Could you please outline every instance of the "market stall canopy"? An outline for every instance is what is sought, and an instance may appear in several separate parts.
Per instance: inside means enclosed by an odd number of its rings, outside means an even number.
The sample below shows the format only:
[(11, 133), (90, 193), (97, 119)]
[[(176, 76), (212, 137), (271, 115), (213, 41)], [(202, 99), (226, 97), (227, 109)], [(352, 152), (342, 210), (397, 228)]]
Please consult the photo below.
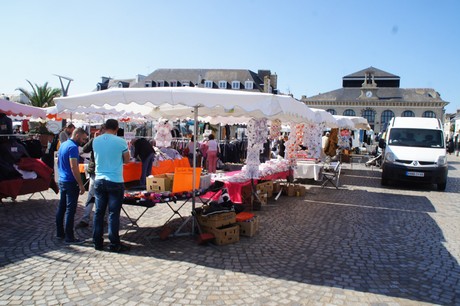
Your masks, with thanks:
[(349, 120), (353, 122), (354, 126), (353, 130), (354, 129), (357, 129), (370, 130), (370, 127), (366, 119), (362, 117), (352, 116), (345, 116), (335, 115), (333, 116), (337, 119), (335, 120), (341, 121), (342, 119), (342, 124), (344, 125), (348, 124), (346, 122)]
[(348, 117), (347, 116), (333, 115), (333, 116), (337, 121), (338, 127), (342, 129), (348, 129), (352, 130), (356, 129), (355, 126), (354, 122)]
[(316, 119), (315, 122), (318, 123), (324, 123), (326, 128), (337, 128), (339, 127), (337, 121), (332, 114), (322, 109), (309, 108), (315, 112)]
[(18, 103), (3, 99), (0, 99), (0, 112), (4, 113), (9, 116), (29, 117), (40, 118), (46, 118), (46, 112), (44, 108), (41, 108)]
[(114, 107), (107, 105), (103, 107), (95, 106), (83, 107), (85, 106), (79, 106), (71, 111), (63, 111), (59, 112), (57, 106), (46, 108), (46, 114), (49, 119), (72, 119), (98, 121), (105, 121), (104, 118), (107, 117), (123, 120), (129, 119), (135, 121), (146, 119), (149, 119), (148, 114), (152, 108), (146, 106), (134, 105), (131, 104), (127, 105), (118, 105)]
[(189, 117), (193, 115), (192, 111), (197, 107), (201, 116), (249, 117), (256, 118), (277, 118), (286, 122), (300, 122), (309, 121), (314, 122), (314, 113), (303, 103), (296, 100), (290, 96), (276, 95), (265, 93), (259, 93), (220, 89), (210, 89), (190, 87), (160, 87), (152, 88), (116, 88), (72, 96), (55, 98), (58, 112), (71, 112), (79, 108), (125, 105), (132, 103), (139, 106), (147, 106), (151, 109), (149, 116), (156, 118), (172, 118)]
[(356, 129), (371, 130), (371, 128), (369, 124), (368, 123), (367, 119), (366, 119), (362, 117), (353, 117), (355, 116), (349, 118), (355, 123), (355, 125)]

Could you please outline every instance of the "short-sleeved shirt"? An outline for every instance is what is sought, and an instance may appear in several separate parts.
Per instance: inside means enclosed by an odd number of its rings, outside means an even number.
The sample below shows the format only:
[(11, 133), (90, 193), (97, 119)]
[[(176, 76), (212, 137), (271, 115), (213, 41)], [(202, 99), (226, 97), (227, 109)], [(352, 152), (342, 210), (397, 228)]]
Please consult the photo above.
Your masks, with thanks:
[(66, 131), (64, 129), (59, 135), (59, 141), (62, 143), (68, 140), (69, 138), (70, 140), (70, 138)]
[(60, 145), (58, 152), (58, 162), (59, 182), (77, 182), (72, 172), (70, 165), (70, 159), (79, 159), (79, 152), (77, 143), (74, 140), (70, 139)]
[(218, 145), (217, 141), (213, 139), (214, 140), (209, 140), (208, 143), (208, 151), (218, 151)]
[(94, 139), (93, 144), (93, 148), (96, 166), (95, 171), (96, 172), (95, 179), (103, 179), (118, 183), (123, 183), (123, 154), (128, 151), (128, 147), (126, 141), (122, 138), (115, 135), (106, 133)]

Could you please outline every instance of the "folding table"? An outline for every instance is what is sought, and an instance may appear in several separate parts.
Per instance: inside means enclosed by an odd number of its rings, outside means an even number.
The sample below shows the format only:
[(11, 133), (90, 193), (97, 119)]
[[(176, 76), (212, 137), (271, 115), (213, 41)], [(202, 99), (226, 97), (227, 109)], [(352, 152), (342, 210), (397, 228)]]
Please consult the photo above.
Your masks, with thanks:
[[(193, 196), (192, 187), (191, 176), (193, 172), (193, 168), (187, 167), (177, 167), (175, 173), (173, 185), (173, 190), (170, 194), (164, 193), (160, 198), (160, 196), (153, 198), (148, 196), (145, 198), (124, 198), (122, 208), (123, 212), (127, 216), (131, 223), (131, 224), (123, 235), (123, 236), (131, 230), (139, 228), (138, 222), (142, 216), (146, 213), (148, 209), (160, 205), (165, 204), (168, 206), (172, 213), (168, 219), (163, 225), (164, 229), (170, 221), (176, 216), (179, 216), (182, 222), (178, 229), (171, 235), (178, 236), (182, 229), (194, 216), (184, 217), (179, 211), (196, 196), (200, 194), (197, 193)], [(145, 208), (139, 216), (135, 218), (129, 215), (127, 211), (123, 207), (123, 205), (128, 205), (137, 206)], [(201, 173), (201, 169), (196, 169), (198, 180), (197, 178), (196, 185), (198, 187), (200, 182), (199, 177)], [(131, 191), (143, 192), (148, 193), (148, 191), (140, 191), (136, 188)]]

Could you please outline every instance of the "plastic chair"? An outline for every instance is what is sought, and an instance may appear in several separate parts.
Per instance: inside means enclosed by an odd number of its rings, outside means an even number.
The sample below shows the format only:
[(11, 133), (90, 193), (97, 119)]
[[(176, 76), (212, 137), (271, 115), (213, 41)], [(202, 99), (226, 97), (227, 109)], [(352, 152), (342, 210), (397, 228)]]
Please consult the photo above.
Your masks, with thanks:
[(339, 184), (339, 181), (341, 169), (341, 163), (339, 162), (338, 161), (332, 171), (323, 171), (323, 182), (321, 186), (321, 188), (324, 188), (327, 184), (328, 182), (332, 185), (337, 189), (340, 189), (338, 188)]

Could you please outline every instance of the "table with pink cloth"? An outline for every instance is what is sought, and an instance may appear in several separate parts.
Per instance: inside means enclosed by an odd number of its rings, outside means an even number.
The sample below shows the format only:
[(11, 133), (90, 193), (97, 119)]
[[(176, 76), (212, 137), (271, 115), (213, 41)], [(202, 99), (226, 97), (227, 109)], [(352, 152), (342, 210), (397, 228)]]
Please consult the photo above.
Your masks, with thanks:
[[(230, 198), (233, 203), (239, 204), (243, 203), (242, 193), (242, 189), (246, 186), (251, 185), (251, 178), (246, 181), (242, 182), (234, 182), (224, 181), (224, 188), (226, 188), (229, 194)], [(270, 175), (264, 176), (258, 179), (254, 179), (253, 182), (256, 185), (259, 180), (272, 180), (285, 179), (289, 176), (289, 171), (290, 170), (276, 173)], [(212, 199), (217, 201), (222, 191), (216, 192), (218, 193), (210, 192), (202, 195), (201, 198), (206, 199)], [(231, 172), (226, 172), (224, 177), (230, 177), (234, 175), (239, 173), (241, 171), (233, 171)]]

